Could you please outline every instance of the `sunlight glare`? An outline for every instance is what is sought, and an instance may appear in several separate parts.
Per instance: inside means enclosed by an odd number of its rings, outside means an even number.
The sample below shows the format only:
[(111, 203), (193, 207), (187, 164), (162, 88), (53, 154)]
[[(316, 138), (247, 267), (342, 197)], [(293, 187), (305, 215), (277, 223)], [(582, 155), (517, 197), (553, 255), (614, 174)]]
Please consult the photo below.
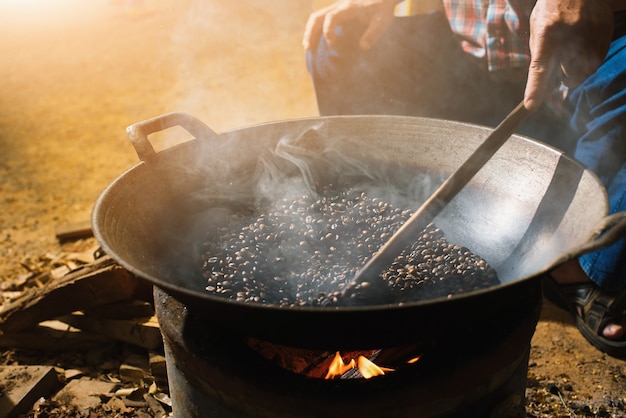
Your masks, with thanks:
[(63, 25), (72, 21), (82, 20), (88, 16), (101, 13), (105, 8), (111, 4), (111, 0), (0, 0), (0, 21), (3, 25), (17, 26), (35, 29), (43, 26), (47, 26)]

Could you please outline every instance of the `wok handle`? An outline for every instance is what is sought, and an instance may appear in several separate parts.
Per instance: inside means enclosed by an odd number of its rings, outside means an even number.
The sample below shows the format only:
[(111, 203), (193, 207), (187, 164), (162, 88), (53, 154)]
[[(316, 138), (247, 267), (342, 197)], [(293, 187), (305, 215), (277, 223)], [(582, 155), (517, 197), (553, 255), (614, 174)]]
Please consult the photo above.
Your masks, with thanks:
[(614, 243), (618, 240), (626, 236), (626, 211), (621, 211), (605, 217), (602, 219), (597, 227), (591, 240), (569, 252), (553, 265), (558, 265), (563, 262), (568, 261), (587, 253), (604, 248)]
[(191, 115), (183, 112), (173, 112), (159, 116), (131, 125), (126, 128), (126, 132), (137, 154), (142, 161), (148, 161), (155, 157), (157, 153), (148, 138), (148, 135), (173, 127), (179, 126), (187, 131), (197, 139), (202, 139), (218, 135), (203, 122)]

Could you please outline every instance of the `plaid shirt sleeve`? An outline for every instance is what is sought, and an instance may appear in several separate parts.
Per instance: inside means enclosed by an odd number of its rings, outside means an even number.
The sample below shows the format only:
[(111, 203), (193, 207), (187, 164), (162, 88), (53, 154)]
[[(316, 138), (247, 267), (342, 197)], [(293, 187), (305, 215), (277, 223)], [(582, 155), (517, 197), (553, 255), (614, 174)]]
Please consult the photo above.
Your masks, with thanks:
[(534, 0), (443, 0), (444, 8), (452, 30), (459, 38), (463, 49), (477, 58), (486, 68), (497, 76), (509, 79), (518, 79), (525, 76), (529, 63), (529, 18), (534, 4)]

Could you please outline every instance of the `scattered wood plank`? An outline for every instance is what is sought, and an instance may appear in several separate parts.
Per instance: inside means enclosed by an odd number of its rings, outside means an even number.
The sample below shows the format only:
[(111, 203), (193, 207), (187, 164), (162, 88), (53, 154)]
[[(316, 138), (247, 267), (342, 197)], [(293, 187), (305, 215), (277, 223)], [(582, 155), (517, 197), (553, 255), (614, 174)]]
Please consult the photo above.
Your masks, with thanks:
[(157, 386), (161, 390), (167, 390), (168, 388), (167, 365), (165, 356), (163, 354), (155, 352), (149, 352), (149, 358), (150, 372)]
[(142, 317), (151, 317), (155, 313), (153, 304), (142, 300), (136, 300), (127, 300), (91, 307), (84, 310), (86, 315), (107, 319), (126, 319)]
[(49, 396), (61, 387), (61, 383), (53, 367), (47, 366), (0, 366), (0, 416), (9, 418), (16, 417), (29, 411), (37, 399)]
[(44, 321), (36, 327), (20, 332), (0, 335), (0, 348), (7, 349), (16, 349), (35, 350), (52, 352), (65, 351), (84, 351), (94, 349), (116, 341), (109, 337), (79, 330), (59, 321), (54, 320), (52, 321)]
[(154, 316), (147, 318), (136, 318), (124, 320), (104, 319), (85, 315), (79, 312), (73, 314), (60, 317), (60, 320), (82, 330), (88, 331), (100, 334), (150, 350), (161, 350), (163, 342), (157, 318)]
[(64, 241), (68, 240), (88, 238), (93, 236), (92, 226), (90, 221), (85, 221), (71, 224), (56, 226), (55, 233), (56, 238), (60, 241)]
[(147, 353), (146, 355), (138, 354), (132, 354), (125, 358), (119, 369), (120, 379), (124, 382), (139, 384), (147, 379), (152, 378), (150, 371), (149, 360)]
[(21, 331), (36, 326), (39, 322), (84, 309), (127, 299), (132, 299), (136, 292), (145, 292), (146, 283), (117, 264), (109, 256), (104, 256), (94, 262), (68, 274), (56, 280), (52, 280), (42, 287), (29, 289), (22, 296), (3, 305), (0, 309), (0, 331), (8, 333)]
[[(113, 392), (118, 385), (115, 383), (102, 381), (84, 377), (83, 378), (72, 380), (52, 398), (53, 400), (71, 405), (76, 408), (79, 412), (88, 412), (89, 408), (94, 408), (98, 406), (102, 403), (100, 396)], [(83, 416), (89, 416), (87, 414)]]

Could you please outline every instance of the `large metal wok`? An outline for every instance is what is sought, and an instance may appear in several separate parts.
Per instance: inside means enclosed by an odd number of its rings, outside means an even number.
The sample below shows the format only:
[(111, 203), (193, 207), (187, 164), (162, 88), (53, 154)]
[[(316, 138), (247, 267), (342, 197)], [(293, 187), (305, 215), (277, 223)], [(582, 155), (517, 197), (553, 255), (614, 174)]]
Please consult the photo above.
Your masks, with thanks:
[[(606, 191), (593, 173), (558, 150), (515, 134), (441, 213), (435, 220), (450, 242), (462, 245), (486, 259), (496, 270), (502, 283), (490, 288), (452, 297), (411, 303), (353, 307), (311, 308), (288, 308), (227, 300), (206, 292), (206, 282), (198, 271), (199, 244), (213, 228), (221, 224), (233, 208), (248, 207), (259, 193), (281, 193), (285, 187), (276, 185), (277, 178), (287, 184), (372, 184), (377, 192), (416, 209), (472, 152), (489, 133), (489, 128), (447, 121), (393, 116), (350, 116), (310, 118), (262, 124), (217, 134), (188, 113), (171, 113), (128, 127), (128, 133), (141, 161), (107, 186), (95, 204), (92, 221), (94, 232), (104, 251), (128, 270), (154, 284), (204, 318), (208, 326), (280, 342), (303, 346), (376, 344), (384, 346), (455, 331), (455, 327), (467, 328), (537, 300), (537, 276), (568, 259), (603, 246), (621, 235), (626, 221), (622, 213), (609, 216)], [(156, 153), (147, 135), (180, 125), (196, 138)]]

